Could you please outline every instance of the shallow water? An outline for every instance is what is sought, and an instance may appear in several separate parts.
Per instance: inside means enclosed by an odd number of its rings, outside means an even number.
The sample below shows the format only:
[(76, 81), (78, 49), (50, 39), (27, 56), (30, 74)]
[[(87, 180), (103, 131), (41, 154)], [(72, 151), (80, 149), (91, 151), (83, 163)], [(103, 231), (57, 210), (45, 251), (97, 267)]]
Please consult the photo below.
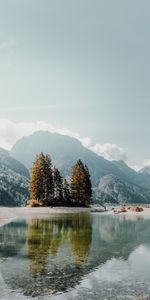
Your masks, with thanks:
[(114, 216), (106, 214), (101, 214), (75, 213), (77, 214), (58, 215), (48, 218), (33, 218), (19, 219), (11, 223), (0, 228), (0, 299), (43, 299), (59, 300), (66, 299), (92, 299), (96, 300), (117, 299), (150, 299), (150, 220), (139, 217), (135, 217), (131, 219), (126, 219), (126, 216)]

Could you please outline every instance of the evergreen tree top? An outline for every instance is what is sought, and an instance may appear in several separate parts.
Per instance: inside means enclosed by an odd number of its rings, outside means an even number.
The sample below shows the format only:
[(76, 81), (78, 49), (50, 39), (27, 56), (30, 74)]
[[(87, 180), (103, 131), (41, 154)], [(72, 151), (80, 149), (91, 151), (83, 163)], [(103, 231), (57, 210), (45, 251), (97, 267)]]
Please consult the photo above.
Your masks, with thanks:
[(73, 168), (72, 176), (70, 182), (72, 183), (68, 183), (67, 178), (63, 179), (60, 172), (55, 166), (53, 167), (50, 155), (44, 155), (42, 151), (37, 157), (33, 165), (31, 177), (30, 188), (31, 199), (33, 204), (41, 206), (49, 206), (53, 205), (57, 206), (61, 205), (78, 206), (89, 206), (91, 200), (92, 194), (92, 189), (89, 171), (87, 166), (83, 164), (83, 162), (79, 159), (76, 164)]

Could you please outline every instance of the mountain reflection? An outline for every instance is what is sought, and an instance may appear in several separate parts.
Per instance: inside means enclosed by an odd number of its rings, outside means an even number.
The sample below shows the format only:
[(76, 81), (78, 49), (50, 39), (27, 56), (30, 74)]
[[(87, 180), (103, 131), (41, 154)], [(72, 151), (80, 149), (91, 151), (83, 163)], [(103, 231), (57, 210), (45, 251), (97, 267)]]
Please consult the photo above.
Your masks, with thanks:
[(12, 222), (2, 227), (0, 227), (0, 257), (4, 258), (11, 257), (15, 256), (19, 252), (23, 245), (26, 241), (27, 231), (27, 225), (25, 221), (20, 222), (20, 220), (18, 221)]
[(29, 266), (33, 277), (35, 277), (46, 272), (48, 258), (57, 256), (59, 250), (65, 243), (69, 245), (72, 252), (73, 259), (75, 264), (79, 266), (84, 263), (88, 258), (89, 253), (91, 244), (92, 236), (92, 229), (91, 216), (88, 214), (78, 214), (70, 216), (72, 218), (63, 217), (50, 220), (44, 219), (33, 219), (29, 222), (28, 227), (28, 240), (27, 238), (28, 250)]

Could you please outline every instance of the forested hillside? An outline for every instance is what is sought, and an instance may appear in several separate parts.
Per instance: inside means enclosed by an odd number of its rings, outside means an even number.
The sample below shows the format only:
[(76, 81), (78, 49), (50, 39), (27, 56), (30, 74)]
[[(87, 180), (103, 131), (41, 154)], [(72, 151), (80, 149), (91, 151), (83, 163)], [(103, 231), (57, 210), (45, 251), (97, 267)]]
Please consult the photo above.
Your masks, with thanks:
[(0, 206), (17, 206), (26, 205), (29, 198), (29, 172), (27, 168), (21, 163), (15, 159), (14, 159), (10, 156), (8, 152), (0, 148)]

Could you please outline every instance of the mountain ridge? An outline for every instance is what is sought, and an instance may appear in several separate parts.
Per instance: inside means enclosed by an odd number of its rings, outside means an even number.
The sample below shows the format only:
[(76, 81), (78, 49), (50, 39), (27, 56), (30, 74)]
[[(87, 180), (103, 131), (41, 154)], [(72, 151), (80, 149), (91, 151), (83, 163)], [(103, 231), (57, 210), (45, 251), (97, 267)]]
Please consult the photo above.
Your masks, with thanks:
[(118, 204), (122, 204), (122, 205), (130, 203), (134, 204), (139, 203), (145, 203), (145, 204), (149, 203), (150, 199), (150, 190), (143, 187), (141, 190), (141, 187), (137, 185), (133, 184), (121, 179), (117, 176), (115, 176), (111, 174), (104, 176), (100, 179), (100, 182), (96, 192), (98, 195), (99, 202), (97, 199), (97, 203), (102, 201), (103, 202)]
[[(36, 155), (42, 152), (50, 155), (54, 164), (61, 172), (62, 176), (66, 177), (70, 177), (72, 171), (72, 167), (79, 158), (88, 166), (91, 176), (94, 189), (97, 188), (101, 179), (109, 175), (113, 176), (114, 180), (110, 179), (112, 184), (116, 185), (116, 178), (119, 178), (122, 189), (122, 199), (126, 193), (126, 189), (128, 189), (128, 196), (133, 197), (135, 193), (139, 202), (141, 197), (145, 202), (150, 201), (150, 174), (143, 173), (143, 174), (137, 172), (131, 168), (123, 161), (113, 161), (111, 162), (107, 160), (88, 149), (83, 146), (80, 141), (74, 138), (56, 133), (51, 133), (47, 131), (40, 131), (28, 136), (21, 139), (15, 144), (10, 152), (10, 154), (27, 166), (31, 170), (32, 164), (35, 160)], [(26, 149), (26, 153), (24, 155), (24, 149)], [(109, 184), (108, 180), (106, 184)]]
[(28, 169), (20, 162), (15, 159), (11, 156), (10, 156), (9, 152), (5, 150), (2, 148), (0, 148), (0, 206), (17, 206), (26, 205), (29, 198), (29, 177), (30, 177)]
[[(99, 181), (99, 177), (106, 175), (110, 171), (118, 176), (119, 172), (121, 176), (121, 173), (116, 166), (102, 157), (96, 154), (90, 150), (84, 147), (77, 139), (56, 133), (51, 133), (47, 131), (39, 131), (29, 136), (21, 138), (13, 147), (10, 151), (11, 155), (23, 163), (27, 167), (28, 167), (30, 170), (35, 159), (36, 155), (42, 152), (50, 155), (54, 163), (60, 170), (64, 176), (69, 174), (69, 176), (71, 175), (72, 167), (78, 159), (81, 159), (84, 163), (88, 165), (88, 166), (92, 175), (93, 183), (98, 185)], [(22, 155), (24, 149), (26, 149), (26, 156)], [(101, 166), (99, 169), (99, 165)]]

